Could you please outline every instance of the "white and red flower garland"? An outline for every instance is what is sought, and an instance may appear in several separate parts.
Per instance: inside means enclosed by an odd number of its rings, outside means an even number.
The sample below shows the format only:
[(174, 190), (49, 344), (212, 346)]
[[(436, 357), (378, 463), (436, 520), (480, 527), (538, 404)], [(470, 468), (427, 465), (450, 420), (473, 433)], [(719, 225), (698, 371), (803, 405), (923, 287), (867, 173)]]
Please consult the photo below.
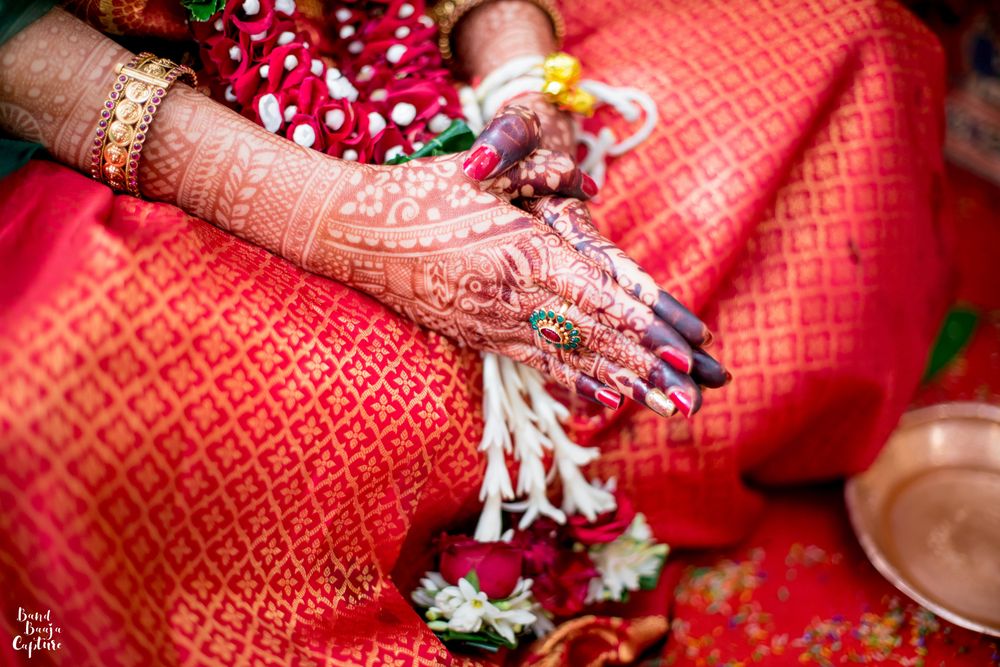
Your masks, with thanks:
[(508, 530), (500, 541), (484, 542), (465, 535), (443, 536), (439, 544), (438, 571), (427, 572), (410, 597), (421, 608), (430, 628), (445, 642), (481, 649), (516, 648), (522, 636), (542, 637), (554, 627), (554, 621), (575, 616), (594, 604), (626, 601), (631, 592), (655, 588), (669, 548), (655, 541), (643, 514), (636, 512), (627, 498), (615, 493), (616, 509), (602, 514), (593, 520), (577, 515), (560, 524), (548, 518), (537, 519), (529, 527)]
[(191, 22), (199, 46), (206, 79), (212, 85), (214, 96), (268, 129), (301, 145), (344, 159), (378, 164), (420, 149), (462, 115), (457, 90), (435, 46), (436, 28), (425, 12), (424, 0), (342, 0), (324, 3), (324, 17), (310, 17), (297, 10), (294, 0), (228, 0), (223, 9), (204, 22)]

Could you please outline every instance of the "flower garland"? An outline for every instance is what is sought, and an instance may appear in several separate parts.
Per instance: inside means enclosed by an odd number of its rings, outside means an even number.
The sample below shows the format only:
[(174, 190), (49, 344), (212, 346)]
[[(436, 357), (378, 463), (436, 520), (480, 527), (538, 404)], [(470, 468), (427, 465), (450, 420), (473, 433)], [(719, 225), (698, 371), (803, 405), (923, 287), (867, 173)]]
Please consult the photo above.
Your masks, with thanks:
[(509, 529), (500, 541), (484, 542), (465, 535), (442, 537), (439, 544), (438, 571), (427, 572), (411, 597), (436, 635), (449, 645), (493, 651), (517, 647), (520, 639), (530, 636), (543, 637), (554, 628), (554, 621), (577, 615), (588, 606), (604, 602), (625, 602), (633, 591), (654, 589), (670, 548), (655, 542), (643, 514), (635, 512), (629, 500), (616, 492), (617, 509), (600, 515), (593, 521), (574, 515), (561, 525), (548, 518), (537, 519), (526, 529)]
[(302, 145), (343, 159), (382, 164), (418, 151), (462, 116), (457, 90), (435, 46), (436, 28), (425, 12), (424, 0), (345, 0), (323, 3), (323, 15), (311, 16), (296, 8), (295, 0), (208, 0), (197, 3), (187, 0), (193, 20), (191, 29), (200, 48), (205, 80), (209, 82), (214, 96), (267, 129)]

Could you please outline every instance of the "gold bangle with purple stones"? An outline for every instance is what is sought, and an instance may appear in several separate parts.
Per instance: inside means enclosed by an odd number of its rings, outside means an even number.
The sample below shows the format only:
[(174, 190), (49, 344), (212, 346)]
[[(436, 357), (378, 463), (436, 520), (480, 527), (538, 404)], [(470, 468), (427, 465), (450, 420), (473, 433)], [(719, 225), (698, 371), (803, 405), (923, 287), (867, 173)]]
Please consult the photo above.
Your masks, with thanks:
[(141, 151), (154, 115), (169, 89), (176, 79), (186, 80), (192, 86), (196, 85), (195, 73), (189, 68), (158, 57), (151, 53), (140, 53), (124, 65), (119, 64), (116, 68), (117, 78), (102, 108), (91, 154), (91, 176), (117, 190), (123, 190), (139, 197), (138, 168)]
[(530, 323), (532, 327), (544, 341), (564, 350), (575, 350), (581, 345), (581, 334), (575, 323), (565, 317), (565, 312), (569, 307), (567, 303), (559, 312), (551, 310), (540, 309), (533, 312), (530, 318)]

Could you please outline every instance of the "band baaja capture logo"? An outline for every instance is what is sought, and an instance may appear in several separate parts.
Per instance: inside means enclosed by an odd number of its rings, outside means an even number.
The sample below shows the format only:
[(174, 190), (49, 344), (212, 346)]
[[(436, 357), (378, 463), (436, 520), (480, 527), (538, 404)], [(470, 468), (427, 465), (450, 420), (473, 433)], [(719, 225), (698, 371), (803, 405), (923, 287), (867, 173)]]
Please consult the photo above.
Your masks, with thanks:
[(51, 622), (51, 609), (44, 612), (29, 612), (18, 606), (15, 628), (15, 634), (12, 643), (12, 648), (16, 651), (26, 652), (28, 660), (38, 651), (56, 651), (63, 647), (61, 640), (62, 628)]

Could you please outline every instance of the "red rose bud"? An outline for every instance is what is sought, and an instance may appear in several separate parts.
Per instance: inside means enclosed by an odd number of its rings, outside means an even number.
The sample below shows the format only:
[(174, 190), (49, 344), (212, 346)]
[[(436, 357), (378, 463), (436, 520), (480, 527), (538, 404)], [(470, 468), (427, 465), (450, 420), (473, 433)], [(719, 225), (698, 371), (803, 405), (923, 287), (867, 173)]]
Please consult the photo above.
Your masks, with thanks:
[(539, 518), (527, 529), (515, 533), (512, 543), (521, 550), (523, 559), (523, 575), (532, 578), (552, 567), (556, 560), (561, 548), (569, 548), (569, 545), (559, 545), (559, 534), (560, 526), (550, 519), (546, 518)]
[(446, 581), (453, 585), (474, 570), (479, 580), (479, 589), (492, 599), (501, 599), (511, 595), (521, 575), (522, 555), (520, 550), (506, 542), (479, 542), (467, 537), (446, 538), (440, 557), (440, 572)]
[(585, 517), (578, 515), (569, 518), (567, 522), (567, 532), (572, 539), (587, 546), (612, 542), (624, 532), (632, 522), (636, 514), (634, 507), (627, 497), (620, 493), (615, 493), (617, 509), (597, 516), (593, 522), (588, 522)]
[(570, 550), (560, 551), (555, 560), (543, 571), (533, 577), (534, 582), (532, 590), (538, 602), (547, 610), (558, 617), (574, 616), (583, 610), (591, 579), (600, 575), (586, 552), (577, 552)]

